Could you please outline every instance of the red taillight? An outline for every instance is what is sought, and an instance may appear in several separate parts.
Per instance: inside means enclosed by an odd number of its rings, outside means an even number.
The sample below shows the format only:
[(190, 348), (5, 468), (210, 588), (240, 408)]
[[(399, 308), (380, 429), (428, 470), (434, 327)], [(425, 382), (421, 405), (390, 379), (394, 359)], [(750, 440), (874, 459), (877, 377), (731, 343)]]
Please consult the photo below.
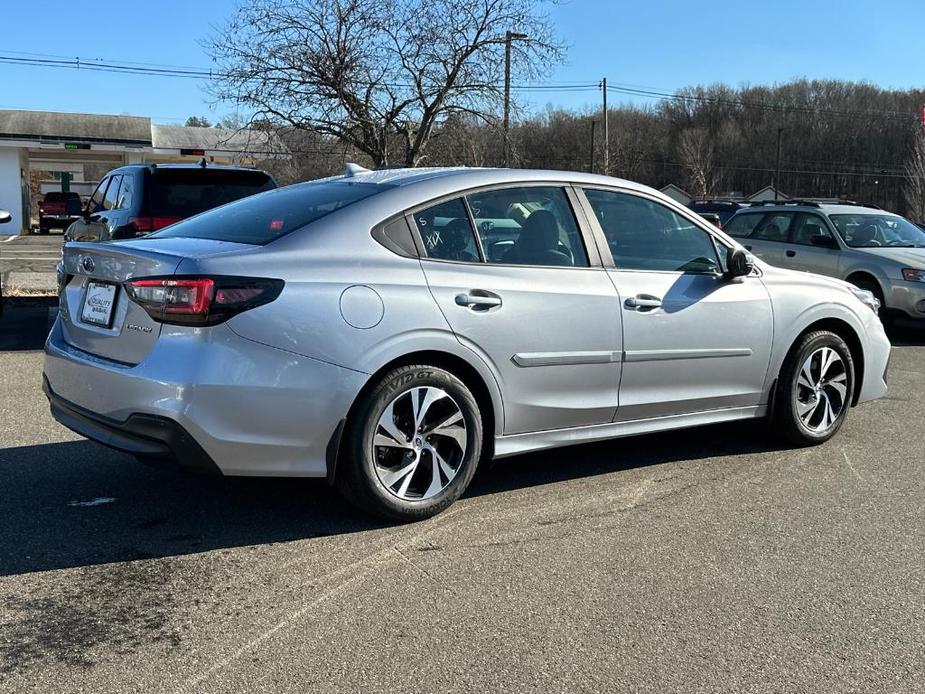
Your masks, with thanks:
[(129, 281), (125, 286), (128, 295), (154, 319), (163, 323), (191, 325), (213, 325), (221, 322), (236, 314), (273, 301), (281, 292), (284, 284), (281, 280), (269, 279), (226, 277), (166, 277), (162, 278), (146, 278)]
[(155, 231), (163, 228), (182, 220), (178, 217), (155, 216), (153, 217), (134, 217), (129, 220), (129, 223), (136, 231), (145, 233)]

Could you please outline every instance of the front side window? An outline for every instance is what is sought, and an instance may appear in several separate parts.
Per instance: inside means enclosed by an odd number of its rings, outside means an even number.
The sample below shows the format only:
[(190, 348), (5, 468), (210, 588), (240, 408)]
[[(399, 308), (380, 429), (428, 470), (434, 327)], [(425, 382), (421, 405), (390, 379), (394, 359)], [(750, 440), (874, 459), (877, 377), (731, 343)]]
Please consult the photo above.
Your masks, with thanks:
[(587, 189), (585, 193), (607, 241), (616, 269), (627, 270), (714, 273), (722, 271), (712, 236), (682, 216), (657, 202), (629, 194), (610, 191)]
[(925, 247), (925, 232), (904, 218), (890, 214), (880, 214), (860, 213), (858, 214), (833, 214), (829, 217), (847, 244), (854, 248), (887, 247), (910, 247), (921, 248)]
[(467, 199), (486, 260), (490, 263), (522, 265), (576, 267), (588, 267), (589, 262), (574, 215), (564, 189), (551, 186), (526, 186), (492, 190), (470, 194)]
[(479, 252), (466, 207), (462, 198), (456, 198), (417, 212), (413, 215), (427, 257), (460, 262), (479, 262)]
[(791, 243), (801, 245), (830, 246), (837, 245), (833, 236), (823, 220), (819, 215), (807, 213), (800, 213), (794, 222), (790, 234)]

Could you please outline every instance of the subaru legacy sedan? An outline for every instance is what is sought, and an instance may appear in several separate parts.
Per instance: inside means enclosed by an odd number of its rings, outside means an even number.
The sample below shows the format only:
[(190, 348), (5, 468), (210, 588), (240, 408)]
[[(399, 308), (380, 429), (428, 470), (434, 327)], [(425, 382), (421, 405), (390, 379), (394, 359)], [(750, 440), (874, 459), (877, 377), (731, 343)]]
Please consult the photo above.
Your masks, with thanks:
[(104, 244), (68, 243), (60, 269), (61, 309), (46, 345), (44, 387), (56, 420), (82, 435), (145, 459), (172, 459), (188, 469), (221, 474), (324, 477), (362, 509), (399, 520), (420, 519), (442, 511), (464, 492), (480, 462), (540, 449), (727, 421), (763, 418), (793, 445), (819, 444), (836, 434), (852, 406), (885, 395), (889, 347), (872, 294), (839, 280), (769, 267), (699, 216), (647, 187), (614, 178), (569, 172), (468, 169), (416, 169), (371, 172), (350, 164), (344, 175), (263, 193), (196, 216), (141, 239)]

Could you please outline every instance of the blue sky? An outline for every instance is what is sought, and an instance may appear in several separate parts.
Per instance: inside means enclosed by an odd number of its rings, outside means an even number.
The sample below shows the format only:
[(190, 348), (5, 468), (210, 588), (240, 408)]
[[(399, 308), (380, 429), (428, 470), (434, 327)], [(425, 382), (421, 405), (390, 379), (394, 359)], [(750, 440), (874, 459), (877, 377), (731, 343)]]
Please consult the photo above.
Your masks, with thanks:
[[(568, 51), (567, 63), (555, 69), (549, 83), (595, 81), (606, 75), (611, 84), (641, 86), (666, 91), (697, 83), (760, 84), (785, 81), (797, 77), (862, 80), (897, 88), (925, 85), (925, 52), (922, 39), (925, 25), (925, 2), (909, 0), (838, 0), (779, 0), (774, 3), (661, 1), (569, 0), (550, 9)], [(2, 34), (0, 54), (29, 53), (208, 68), (209, 60), (199, 43), (235, 6), (231, 0), (164, 0), (97, 5), (51, 0), (38, 4), (5, 0), (0, 11)], [(0, 107), (150, 115), (156, 122), (181, 122), (189, 115), (205, 115), (214, 119), (228, 112), (228, 106), (213, 106), (198, 80), (6, 65), (0, 64)], [(530, 94), (531, 107), (542, 108), (548, 104), (575, 107), (596, 104), (598, 96), (593, 92)]]

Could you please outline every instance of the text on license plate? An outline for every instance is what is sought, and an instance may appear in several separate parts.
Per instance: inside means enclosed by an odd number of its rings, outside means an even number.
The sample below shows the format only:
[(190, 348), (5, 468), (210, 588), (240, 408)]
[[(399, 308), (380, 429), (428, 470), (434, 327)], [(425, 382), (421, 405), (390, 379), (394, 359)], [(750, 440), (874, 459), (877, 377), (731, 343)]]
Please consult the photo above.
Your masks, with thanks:
[(111, 327), (117, 289), (117, 285), (105, 283), (100, 283), (91, 281), (88, 284), (81, 316), (82, 321), (106, 327)]

